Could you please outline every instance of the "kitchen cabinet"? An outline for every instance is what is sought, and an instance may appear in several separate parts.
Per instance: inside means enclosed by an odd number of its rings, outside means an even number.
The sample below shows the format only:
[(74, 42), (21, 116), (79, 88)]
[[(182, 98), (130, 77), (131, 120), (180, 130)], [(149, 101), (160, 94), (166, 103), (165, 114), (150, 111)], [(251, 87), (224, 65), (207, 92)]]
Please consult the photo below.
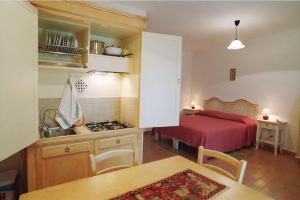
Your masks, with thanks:
[[(49, 69), (65, 71), (82, 72), (98, 71), (105, 72), (116, 72), (129, 73), (131, 68), (131, 59), (127, 58), (114, 56), (93, 54), (90, 53), (90, 41), (99, 40), (105, 42), (106, 47), (107, 46), (117, 45), (123, 47), (123, 40), (134, 33), (120, 29), (111, 31), (110, 28), (103, 28), (101, 24), (92, 24), (85, 22), (79, 22), (72, 19), (60, 18), (56, 16), (43, 13), (39, 13), (39, 25), (38, 29), (39, 37), (39, 69)], [(109, 30), (109, 34), (105, 33)], [(113, 33), (117, 30), (117, 34)], [(68, 41), (64, 45), (64, 41)], [(75, 42), (73, 45), (73, 38)]]
[[(181, 37), (144, 32), (146, 18), (123, 12), (95, 6), (86, 2), (74, 1), (33, 1), (25, 2), (2, 2), (0, 10), (1, 19), (9, 19), (3, 21), (0, 40), (1, 56), (0, 63), (2, 72), (1, 77), (2, 84), (0, 88), (1, 97), (0, 101), (1, 109), (0, 124), (1, 122), (0, 161), (18, 151), (28, 147), (27, 152), (29, 190), (40, 188), (88, 176), (90, 173), (88, 165), (88, 153), (99, 153), (117, 148), (140, 148), (139, 161), (142, 156), (142, 135), (127, 138), (119, 137), (121, 144), (108, 146), (119, 139), (116, 137), (106, 141), (96, 141), (97, 137), (90, 140), (88, 147), (80, 143), (88, 140), (72, 141), (67, 144), (73, 147), (71, 152), (64, 152), (65, 143), (41, 144), (38, 131), (38, 69), (63, 71), (88, 72), (91, 63), (104, 66), (108, 63), (115, 67), (125, 66), (126, 70), (122, 75), (123, 79), (121, 97), (125, 99), (121, 109), (128, 112), (123, 112), (121, 119), (133, 123), (136, 128), (141, 128), (178, 125), (179, 111), (181, 56)], [(42, 34), (43, 29), (55, 29), (59, 31), (72, 32), (77, 36), (81, 53), (80, 67), (65, 67), (47, 64), (38, 65), (39, 34)], [(96, 59), (89, 56), (89, 46), (90, 41), (99, 38), (105, 38), (111, 41), (115, 41), (122, 47), (132, 52), (132, 56), (125, 58), (105, 57), (106, 62), (98, 61), (104, 56), (100, 56)], [(72, 168), (80, 161), (82, 167)], [(127, 161), (134, 158), (126, 158)], [(132, 101), (134, 105), (129, 105)]]
[(39, 66), (43, 67), (46, 66), (55, 66), (58, 68), (64, 67), (68, 67), (75, 70), (80, 69), (86, 68), (88, 57), (89, 38), (90, 28), (89, 24), (84, 23), (57, 17), (43, 13), (39, 13), (38, 26), (38, 34), (39, 42), (38, 46), (39, 52), (38, 54)]
[[(118, 11), (113, 11), (109, 9), (92, 5), (92, 3), (69, 1), (54, 2), (48, 1), (29, 1), (38, 8), (39, 12), (39, 68), (44, 69), (49, 69), (65, 71), (83, 72), (92, 71), (115, 72), (129, 72), (129, 58), (119, 58), (103, 55), (94, 55), (90, 54), (90, 41), (97, 40), (105, 41), (106, 46), (116, 45), (123, 47), (123, 40), (144, 29), (145, 25), (145, 18)], [(71, 41), (66, 43), (63, 36), (69, 36), (74, 35), (74, 40), (78, 42), (77, 48), (71, 44), (72, 48), (65, 47), (65, 44), (70, 45)], [(52, 37), (48, 37), (50, 31)], [(49, 40), (44, 38), (50, 38)]]
[(36, 166), (37, 180), (37, 189), (43, 188), (79, 179), (87, 177), (91, 175), (90, 163), (89, 156), (92, 153), (93, 141), (85, 141), (81, 142), (67, 143), (63, 144), (46, 146), (36, 146)]
[(97, 155), (104, 152), (119, 149), (131, 149), (136, 151), (135, 156), (121, 156), (105, 160), (104, 162), (97, 166), (99, 170), (117, 164), (119, 165), (131, 163), (134, 159), (138, 164), (139, 158), (137, 151), (138, 147), (138, 136), (140, 133), (140, 129), (123, 129), (111, 131), (106, 131), (106, 133), (92, 133), (83, 126), (78, 129), (77, 128), (78, 134), (76, 135), (41, 139), (36, 143), (27, 148), (27, 167), (28, 187), (28, 191), (31, 191), (79, 179), (88, 177), (92, 175), (89, 155), (92, 154)]
[[(37, 92), (38, 84), (38, 45), (39, 23), (41, 28), (59, 27), (59, 30), (66, 31), (70, 30), (75, 31), (80, 39), (81, 46), (86, 50), (89, 50), (90, 25), (105, 28), (109, 30), (104, 34), (119, 38), (128, 37), (132, 34), (136, 34), (145, 29), (145, 18), (136, 16), (121, 12), (112, 12), (111, 10), (90, 5), (83, 2), (61, 1), (62, 2), (39, 1), (29, 1), (31, 4), (25, 1), (1, 2), (0, 12), (1, 20), (3, 18), (0, 41), (1, 45), (0, 50), (1, 81), (0, 92), (1, 97), (0, 102), (1, 107), (0, 124), (1, 128), (0, 153), (0, 160), (2, 160), (39, 140), (38, 125), (38, 96)], [(80, 68), (60, 67), (49, 65), (40, 65), (39, 68), (45, 70), (53, 70), (83, 72), (87, 72), (87, 68)], [(82, 64), (88, 63), (88, 51), (85, 51), (82, 62)], [(37, 8), (42, 17), (38, 18)], [(125, 63), (129, 63), (127, 58)], [(53, 18), (49, 17), (50, 14)], [(57, 23), (59, 19), (60, 23)]]
[(0, 39), (0, 62), (1, 70), (0, 77), (1, 81), (0, 90), (0, 104), (1, 108), (0, 121), (1, 132), (0, 147), (0, 161), (1, 161), (31, 144), (35, 142), (39, 139), (38, 129), (37, 86), (37, 81), (38, 51), (37, 47), (38, 43), (38, 17), (37, 10), (30, 4), (24, 1), (7, 1), (1, 2), (0, 11), (1, 24)]
[(129, 31), (142, 32), (145, 28), (145, 23), (146, 17), (139, 16), (125, 12), (111, 9), (99, 6), (85, 2), (81, 1), (60, 1), (59, 3), (54, 1), (43, 1), (29, 0), (33, 5), (37, 7), (40, 12), (46, 12), (53, 15), (60, 17), (66, 18), (70, 18), (79, 21), (86, 21), (92, 23), (101, 23), (103, 27), (109, 27), (121, 29)]
[[(179, 124), (180, 106), (181, 63), (182, 51), (182, 38), (178, 36), (144, 32), (145, 24), (146, 19), (134, 16), (135, 24), (123, 16), (118, 16), (118, 11), (114, 17), (120, 19), (117, 21), (104, 17), (112, 13), (103, 14), (101, 8), (96, 8), (84, 3), (72, 2), (53, 3), (45, 2), (33, 2), (41, 13), (42, 21), (53, 18), (57, 23), (56, 27), (48, 22), (44, 22), (43, 28), (66, 29), (79, 31), (83, 45), (81, 47), (85, 48), (84, 64), (87, 66), (83, 72), (90, 71), (115, 72), (125, 72), (123, 76), (122, 97), (137, 98), (139, 103), (132, 113), (137, 113), (135, 117), (130, 114), (121, 114), (121, 118), (132, 123), (140, 128), (175, 126)], [(132, 56), (126, 58), (89, 54), (89, 42), (93, 40), (99, 40), (105, 42), (106, 45), (118, 45), (132, 53)], [(84, 15), (84, 19), (79, 19), (75, 14), (80, 12), (83, 8), (88, 10), (93, 13), (94, 17), (89, 13)], [(74, 10), (71, 14), (65, 7), (72, 6)], [(103, 20), (94, 21), (96, 17)], [(59, 24), (68, 24), (66, 27)], [(128, 108), (120, 109), (123, 110), (130, 110)], [(126, 28), (122, 25), (128, 24)], [(78, 67), (73, 69), (78, 71)], [(61, 66), (56, 67), (61, 69)]]
[(176, 126), (179, 124), (180, 92), (181, 70), (182, 42), (182, 38), (177, 36), (166, 35), (153, 33), (143, 32), (142, 35), (141, 60), (140, 85), (140, 105), (139, 112), (140, 122), (139, 127), (142, 128), (156, 127), (171, 126)]

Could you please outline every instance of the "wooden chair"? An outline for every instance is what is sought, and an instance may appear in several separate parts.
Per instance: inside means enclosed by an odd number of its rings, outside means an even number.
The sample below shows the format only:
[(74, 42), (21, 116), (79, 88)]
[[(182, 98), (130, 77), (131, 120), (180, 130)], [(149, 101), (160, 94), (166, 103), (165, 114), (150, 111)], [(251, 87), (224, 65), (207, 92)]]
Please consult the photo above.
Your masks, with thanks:
[[(101, 174), (106, 172), (111, 171), (118, 169), (125, 168), (133, 166), (137, 164), (137, 160), (138, 150), (136, 147), (134, 150), (126, 149), (121, 149), (109, 151), (103, 153), (95, 156), (92, 154), (90, 154), (91, 167), (93, 176)], [(103, 169), (99, 171), (97, 171), (97, 163), (98, 163), (110, 158), (118, 157), (119, 156), (132, 156), (133, 158), (133, 159), (132, 163), (128, 164), (123, 164), (117, 165)]]
[[(198, 163), (214, 171), (232, 179), (240, 183), (242, 183), (245, 172), (247, 162), (244, 160), (238, 160), (224, 153), (217, 151), (206, 149), (202, 146), (199, 147), (198, 156)], [(235, 168), (235, 173), (234, 175), (230, 173), (219, 167), (213, 165), (207, 164), (203, 164), (203, 158), (204, 156), (217, 158), (229, 164)]]

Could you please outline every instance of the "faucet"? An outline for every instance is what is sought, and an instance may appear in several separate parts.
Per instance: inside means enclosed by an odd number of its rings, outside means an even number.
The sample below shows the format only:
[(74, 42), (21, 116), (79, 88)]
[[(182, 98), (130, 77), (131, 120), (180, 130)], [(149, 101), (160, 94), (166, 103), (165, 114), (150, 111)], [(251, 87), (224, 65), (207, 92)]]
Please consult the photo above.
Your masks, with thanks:
[(47, 124), (45, 122), (46, 118), (46, 114), (51, 111), (56, 113), (57, 112), (56, 110), (51, 108), (48, 108), (44, 110), (41, 114), (40, 126), (40, 130), (43, 131), (47, 130), (49, 128)]

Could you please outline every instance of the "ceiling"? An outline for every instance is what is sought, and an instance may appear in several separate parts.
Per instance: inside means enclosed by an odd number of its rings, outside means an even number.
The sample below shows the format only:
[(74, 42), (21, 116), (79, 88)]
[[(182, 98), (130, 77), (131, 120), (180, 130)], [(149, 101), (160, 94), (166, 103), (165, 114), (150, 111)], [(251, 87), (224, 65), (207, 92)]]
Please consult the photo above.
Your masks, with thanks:
[(149, 19), (147, 23), (147, 31), (183, 36), (184, 44), (184, 48), (195, 52), (204, 50), (215, 45), (221, 46), (227, 46), (230, 41), (234, 39), (234, 25), (233, 21), (237, 19), (241, 20), (238, 31), (238, 36), (246, 45), (249, 40), (260, 37), (295, 28), (300, 27), (300, 2), (236, 2), (208, 2), (200, 1), (196, 2), (170, 1), (119, 1), (118, 4), (138, 10), (145, 10)]

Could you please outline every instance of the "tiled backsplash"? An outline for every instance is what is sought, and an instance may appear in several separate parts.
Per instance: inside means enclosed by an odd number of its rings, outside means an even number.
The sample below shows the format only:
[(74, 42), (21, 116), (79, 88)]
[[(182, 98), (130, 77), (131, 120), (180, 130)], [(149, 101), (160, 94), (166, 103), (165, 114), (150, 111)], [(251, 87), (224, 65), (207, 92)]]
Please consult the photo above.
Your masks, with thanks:
[[(82, 111), (85, 121), (86, 122), (96, 122), (110, 120), (119, 120), (120, 118), (120, 97), (108, 97), (106, 98), (80, 98), (79, 100)], [(60, 102), (60, 98), (40, 98), (39, 101), (39, 113), (40, 119), (41, 119), (43, 112), (48, 109), (52, 109), (57, 110), (58, 107)], [(46, 119), (46, 123), (50, 125), (50, 126), (54, 126), (58, 124), (54, 120), (55, 114), (54, 112), (47, 112), (47, 114), (45, 118)]]
[[(79, 102), (81, 106), (83, 115), (85, 119), (85, 122), (96, 122), (110, 120), (119, 120), (128, 122), (136, 126), (138, 122), (138, 102), (137, 98), (123, 97), (104, 97), (102, 98), (80, 98)], [(43, 112), (48, 109), (52, 109), (57, 110), (60, 102), (60, 98), (39, 98), (39, 116), (41, 120)], [(45, 118), (47, 123), (52, 127), (57, 125), (57, 124), (54, 118), (56, 113), (54, 112), (48, 112)]]
[(120, 115), (120, 119), (121, 121), (125, 121), (130, 123), (136, 126), (138, 125), (138, 112), (139, 104), (138, 99), (134, 97), (121, 97), (121, 104)]
[(82, 109), (82, 113), (85, 119), (85, 122), (95, 122), (104, 121), (111, 120), (109, 121), (115, 120), (119, 120), (120, 118), (120, 97), (109, 97), (105, 98), (81, 98), (80, 100), (80, 104)]

